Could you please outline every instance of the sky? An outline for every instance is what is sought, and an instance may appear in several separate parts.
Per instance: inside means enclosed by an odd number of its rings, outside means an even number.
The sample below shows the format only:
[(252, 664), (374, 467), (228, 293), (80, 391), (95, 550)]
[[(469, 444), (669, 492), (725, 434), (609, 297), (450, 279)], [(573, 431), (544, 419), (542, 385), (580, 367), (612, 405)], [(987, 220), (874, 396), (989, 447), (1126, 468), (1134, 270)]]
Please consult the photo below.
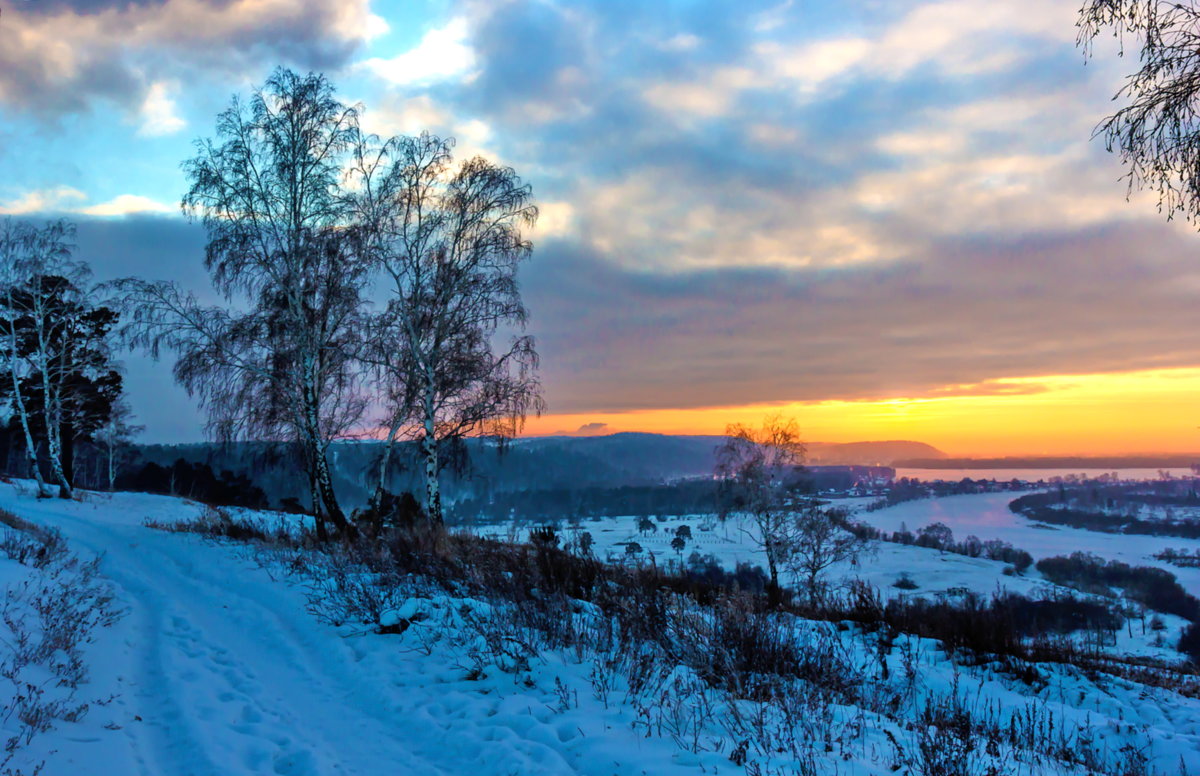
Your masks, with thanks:
[[(481, 154), (510, 165), (531, 185), (543, 212), (520, 280), (542, 361), (547, 413), (529, 422), (528, 433), (646, 431), (711, 434), (778, 410), (795, 416), (810, 441), (915, 438), (957, 455), (1200, 451), (1200, 237), (1193, 226), (1163, 218), (1150, 194), (1126, 191), (1121, 164), (1091, 135), (1133, 62), (1105, 40), (1087, 63), (1075, 44), (1077, 3), (1064, 0), (813, 0), (732, 2), (288, 0), (0, 0), (0, 214), (35, 219), (67, 215), (79, 223), (78, 250), (100, 280), (129, 275), (178, 281), (202, 295), (212, 293), (202, 266), (203, 230), (178, 212), (186, 181), (180, 167), (234, 94), (246, 95), (277, 66), (326, 72), (345, 100), (364, 104), (366, 127), (383, 135), (429, 132), (456, 137), (460, 156)], [(150, 442), (200, 439), (202, 417), (162, 364), (131, 352), (124, 356), (131, 401)]]

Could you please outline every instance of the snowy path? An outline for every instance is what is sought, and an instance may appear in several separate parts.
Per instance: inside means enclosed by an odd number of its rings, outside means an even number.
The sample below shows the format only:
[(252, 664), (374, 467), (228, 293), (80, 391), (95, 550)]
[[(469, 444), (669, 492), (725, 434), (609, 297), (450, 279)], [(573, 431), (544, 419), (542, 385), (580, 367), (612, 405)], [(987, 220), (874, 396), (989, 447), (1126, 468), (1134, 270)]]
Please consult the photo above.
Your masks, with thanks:
[[(115, 680), (119, 701), (106, 711), (123, 727), (125, 747), (108, 742), (104, 768), (97, 768), (95, 747), (62, 748), (46, 774), (87, 772), (157, 776), (226, 776), (230, 774), (288, 774), (296, 776), (395, 774), (509, 774), (612, 773), (613, 759), (606, 769), (579, 768), (580, 761), (600, 764), (568, 744), (578, 735), (530, 706), (528, 714), (496, 713), (515, 699), (474, 683), (468, 691), (455, 686), (453, 666), (418, 666), (391, 642), (381, 647), (381, 638), (341, 639), (306, 611), (302, 594), (229, 551), (188, 536), (155, 531), (139, 524), (148, 513), (134, 515), (89, 504), (14, 502), (6, 488), (0, 503), (27, 518), (59, 527), (76, 549), (105, 554), (101, 570), (115, 584), (130, 613), (119, 626), (123, 644), (92, 669), (94, 680)], [(428, 685), (448, 681), (444, 692)]]

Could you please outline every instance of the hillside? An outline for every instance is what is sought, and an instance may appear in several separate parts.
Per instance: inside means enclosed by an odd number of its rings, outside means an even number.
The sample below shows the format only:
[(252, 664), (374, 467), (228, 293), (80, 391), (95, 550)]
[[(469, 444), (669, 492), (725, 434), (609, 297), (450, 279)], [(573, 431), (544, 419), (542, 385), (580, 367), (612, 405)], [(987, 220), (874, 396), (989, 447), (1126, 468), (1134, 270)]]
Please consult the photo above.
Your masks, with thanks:
[[(83, 657), (92, 670), (80, 692), (113, 698), (71, 718), (54, 719), (27, 748), (17, 744), (12, 765), (51, 776), (85, 773), (208, 776), (229, 774), (377, 776), (382, 773), (458, 776), (664, 774), (838, 774), (842, 776), (942, 774), (1117, 775), (1192, 772), (1199, 761), (1200, 702), (1176, 689), (1045, 660), (1032, 665), (975, 656), (868, 619), (882, 614), (849, 609), (812, 620), (795, 611), (765, 612), (753, 595), (731, 590), (700, 597), (654, 565), (628, 567), (470, 537), (424, 546), (418, 536), (395, 536), (386, 554), (302, 542), (296, 518), (264, 513), (217, 514), (185, 500), (136, 494), (83, 494), (83, 501), (36, 500), (21, 486), (0, 484), (0, 506), (44, 529), (55, 526), (75, 552), (99, 556), (98, 566), (124, 616), (95, 634)], [(10, 529), (2, 529), (0, 571), (19, 563)], [(256, 543), (239, 545), (219, 536), (235, 530)]]

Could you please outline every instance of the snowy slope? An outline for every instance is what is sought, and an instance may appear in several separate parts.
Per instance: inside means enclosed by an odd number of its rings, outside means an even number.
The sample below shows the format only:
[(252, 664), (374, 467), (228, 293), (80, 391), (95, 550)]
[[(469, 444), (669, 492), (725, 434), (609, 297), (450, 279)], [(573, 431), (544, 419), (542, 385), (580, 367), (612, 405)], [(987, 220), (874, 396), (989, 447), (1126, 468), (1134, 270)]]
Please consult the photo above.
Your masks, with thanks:
[(617, 740), (602, 735), (615, 720), (562, 719), (548, 710), (555, 702), (551, 689), (518, 687), (507, 674), (489, 682), (467, 681), (454, 665), (396, 649), (394, 637), (341, 638), (306, 612), (302, 591), (272, 579), (264, 570), (225, 549), (188, 536), (152, 530), (141, 525), (147, 517), (162, 521), (195, 515), (198, 508), (175, 499), (145, 495), (87, 496), (87, 503), (35, 502), (0, 484), (0, 506), (31, 520), (60, 528), (76, 548), (104, 554), (103, 568), (130, 614), (111, 632), (103, 633), (93, 654), (95, 685), (120, 697), (59, 736), (44, 776), (91, 774), (145, 774), (149, 776), (227, 776), (231, 774), (287, 774), (293, 776), (401, 774), (596, 774), (666, 772), (675, 748), (660, 740), (645, 741), (627, 732)]
[[(91, 654), (94, 690), (120, 694), (113, 703), (55, 731), (45, 775), (132, 774), (168, 776), (412, 774), (583, 774), (594, 776), (625, 774), (746, 774), (748, 769), (730, 762), (731, 732), (717, 723), (686, 736), (670, 726), (683, 724), (662, 709), (686, 713), (698, 695), (675, 707), (665, 706), (695, 682), (680, 668), (653, 695), (631, 700), (619, 676), (605, 698), (595, 691), (593, 664), (569, 651), (545, 651), (526, 672), (485, 671), (487, 677), (472, 679), (452, 641), (377, 634), (323, 625), (307, 611), (304, 590), (265, 571), (236, 547), (146, 528), (143, 520), (167, 521), (195, 516), (198, 507), (176, 499), (132, 494), (84, 495), (85, 502), (35, 501), (11, 486), (0, 485), (0, 506), (41, 524), (57, 526), (77, 550), (104, 553), (102, 567), (129, 613), (120, 624), (100, 634)], [(1110, 753), (1114, 768), (1124, 747), (1151, 743), (1146, 755), (1163, 773), (1200, 768), (1200, 702), (1122, 680), (1095, 683), (1070, 669), (1052, 670), (1033, 688), (984, 667), (955, 666), (932, 642), (911, 639), (906, 650), (888, 657), (894, 683), (912, 666), (911, 702), (961, 691), (976, 714), (1047, 714), (1067, 746)], [(815, 747), (814, 773), (888, 774), (896, 764), (888, 734), (907, 742), (913, 735), (867, 709), (835, 704), (813, 708), (796, 732)], [(841, 644), (838, 660), (873, 673), (877, 658), (870, 641), (829, 624), (808, 624)], [(763, 773), (793, 773), (799, 763), (752, 751)], [(434, 599), (409, 603), (450, 615), (467, 602)], [(754, 703), (738, 701), (743, 720), (754, 719)], [(1084, 773), (1080, 770), (1022, 769), (1022, 773)], [(726, 701), (705, 696), (716, 708)]]

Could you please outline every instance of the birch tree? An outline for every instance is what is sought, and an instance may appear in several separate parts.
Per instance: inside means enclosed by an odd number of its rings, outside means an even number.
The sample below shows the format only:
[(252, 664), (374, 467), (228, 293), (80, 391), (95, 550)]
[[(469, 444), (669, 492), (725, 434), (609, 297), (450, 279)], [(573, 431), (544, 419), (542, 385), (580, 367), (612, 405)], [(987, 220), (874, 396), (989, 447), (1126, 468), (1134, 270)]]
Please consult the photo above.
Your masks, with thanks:
[(1104, 139), (1108, 151), (1117, 153), (1126, 166), (1129, 189), (1147, 188), (1158, 193), (1160, 210), (1170, 218), (1180, 215), (1200, 227), (1200, 110), (1196, 109), (1200, 95), (1200, 8), (1194, 0), (1183, 2), (1160, 0), (1086, 0), (1080, 10), (1078, 43), (1090, 57), (1095, 39), (1106, 32), (1118, 39), (1122, 55), (1127, 45), (1137, 48), (1139, 65), (1113, 98), (1120, 107), (1097, 127), (1096, 134)]
[(129, 337), (155, 354), (164, 346), (178, 351), (175, 379), (199, 398), (209, 413), (209, 431), (219, 439), (266, 439), (293, 444), (301, 451), (319, 532), (324, 535), (326, 518), (344, 532), (353, 532), (336, 497), (328, 458), (331, 442), (347, 434), (360, 417), (365, 403), (358, 387), (354, 351), (359, 341), (366, 264), (361, 259), (360, 232), (351, 222), (343, 183), (348, 153), (358, 133), (358, 109), (341, 103), (323, 75), (303, 76), (281, 68), (246, 102), (236, 99), (217, 119), (217, 138), (196, 142), (196, 155), (183, 165), (191, 185), (182, 202), (185, 213), (203, 223), (208, 235), (205, 262), (215, 288), (229, 306), (202, 306), (193, 296), (170, 284), (125, 280), (122, 286), (132, 297)]
[(864, 546), (864, 542), (846, 528), (847, 516), (843, 510), (826, 510), (814, 505), (809, 505), (795, 516), (788, 540), (789, 550), (786, 565), (803, 583), (809, 602), (814, 604), (819, 601), (825, 588), (821, 579), (822, 575), (831, 568), (839, 564), (856, 562)]
[[(73, 488), (64, 460), (63, 427), (71, 408), (64, 382), (73, 364), (69, 359), (70, 349), (64, 345), (72, 336), (70, 329), (78, 322), (77, 317), (66, 313), (65, 307), (82, 308), (81, 293), (90, 280), (86, 266), (71, 257), (74, 226), (64, 221), (52, 221), (41, 228), (11, 223), (6, 227), (3, 301), (5, 305), (3, 323), (7, 349), (8, 373), (14, 410), (20, 417), (40, 493), (44, 491), (37, 459), (36, 435), (44, 438), (51, 480), (57, 484), (60, 498), (73, 497)], [(36, 410), (40, 416), (35, 426), (34, 391), (39, 402)]]
[[(479, 157), (455, 164), (452, 140), (426, 135), (395, 138), (378, 145), (359, 143), (355, 173), (360, 219), (370, 237), (372, 255), (382, 275), (386, 306), (373, 320), (370, 346), (364, 357), (373, 365), (386, 407), (384, 454), (376, 494), (382, 494), (392, 445), (399, 439), (418, 440), (424, 469), (426, 514), (434, 526), (444, 521), (439, 476), (446, 462), (445, 447), (473, 435), (510, 437), (518, 433), (528, 413), (542, 411), (534, 338), (523, 333), (527, 317), (517, 282), (518, 267), (533, 251), (524, 230), (534, 226), (538, 213), (529, 188), (512, 169)], [(502, 347), (496, 347), (502, 333), (509, 335)]]
[(15, 293), (24, 278), (31, 227), (7, 218), (0, 229), (0, 294), (3, 300), (4, 316), (4, 341), (5, 391), (10, 392), (12, 409), (19, 421), (29, 465), (36, 482), (39, 498), (49, 497), (50, 492), (43, 476), (31, 428), (29, 413), (21, 389), (21, 384), (27, 372), (27, 362), (18, 356), (19, 348), (16, 321), (20, 314), (15, 305)]
[(104, 471), (104, 479), (110, 491), (114, 490), (118, 470), (127, 463), (132, 454), (130, 448), (132, 440), (135, 436), (144, 430), (144, 426), (132, 424), (133, 413), (128, 403), (122, 399), (113, 404), (108, 417), (102, 427), (98, 429), (94, 436), (95, 443), (101, 454), (101, 461)]
[(748, 522), (743, 529), (764, 553), (768, 566), (770, 593), (777, 601), (780, 594), (779, 573), (789, 562), (793, 548), (797, 512), (795, 504), (805, 452), (796, 420), (773, 414), (757, 429), (740, 424), (727, 426), (726, 441), (717, 448), (715, 473), (719, 479), (720, 514), (741, 514)]

